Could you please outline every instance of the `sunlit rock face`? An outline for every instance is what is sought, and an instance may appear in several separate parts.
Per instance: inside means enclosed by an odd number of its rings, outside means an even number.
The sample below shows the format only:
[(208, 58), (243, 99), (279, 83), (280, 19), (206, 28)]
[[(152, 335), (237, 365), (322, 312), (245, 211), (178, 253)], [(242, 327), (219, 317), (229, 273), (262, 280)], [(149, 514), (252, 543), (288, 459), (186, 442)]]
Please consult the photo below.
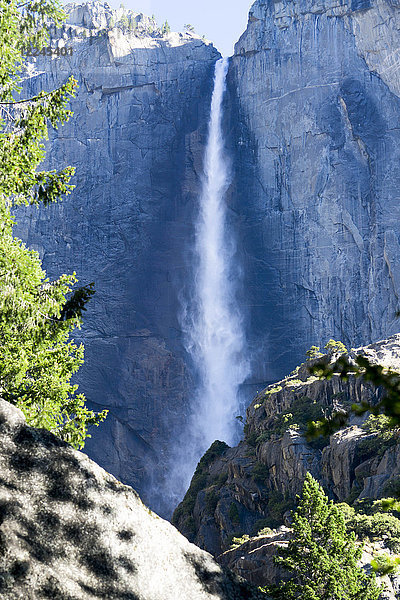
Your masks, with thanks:
[(210, 555), (191, 544), (170, 524), (150, 511), (132, 488), (125, 486), (82, 453), (74, 450), (47, 431), (28, 427), (20, 410), (0, 399), (0, 460), (1, 474), (0, 497), (0, 595), (5, 600), (47, 599), (88, 600), (95, 598), (130, 600), (175, 600), (179, 598), (198, 600), (236, 600), (243, 598), (257, 600), (262, 596), (232, 574), (223, 572)]
[(248, 27), (236, 46), (229, 76), (231, 89), (233, 144), (237, 149), (235, 164), (236, 179), (231, 201), (234, 212), (239, 212), (240, 246), (246, 281), (249, 329), (254, 350), (259, 353), (254, 370), (255, 379), (272, 381), (301, 360), (305, 350), (313, 344), (325, 344), (330, 337), (342, 339), (352, 347), (399, 331), (395, 317), (400, 289), (399, 203), (400, 161), (400, 92), (398, 63), (400, 8), (397, 2), (376, 1), (362, 2), (311, 2), (302, 0), (277, 2), (257, 0), (251, 8)]
[(111, 11), (107, 5), (96, 2), (86, 5), (70, 4), (70, 20), (64, 28), (51, 31), (51, 47), (65, 47), (68, 56), (31, 58), (24, 93), (54, 89), (73, 74), (79, 83), (79, 92), (71, 104), (74, 115), (67, 125), (54, 132), (47, 147), (50, 167), (59, 168), (70, 164), (76, 167), (75, 191), (61, 203), (39, 211), (35, 209), (18, 214), (18, 235), (32, 247), (39, 250), (49, 277), (56, 278), (60, 273), (76, 271), (81, 285), (95, 281), (96, 295), (88, 308), (81, 334), (86, 349), (85, 364), (77, 377), (93, 408), (110, 408), (108, 419), (94, 434), (86, 448), (89, 454), (115, 475), (152, 499), (152, 505), (162, 512), (162, 477), (170, 440), (183, 425), (188, 408), (190, 379), (185, 362), (180, 333), (178, 296), (187, 274), (186, 252), (193, 238), (193, 208), (196, 204), (206, 132), (214, 66), (219, 54), (212, 45), (191, 34), (162, 34), (151, 18), (128, 11), (124, 24), (120, 25), (123, 11)]

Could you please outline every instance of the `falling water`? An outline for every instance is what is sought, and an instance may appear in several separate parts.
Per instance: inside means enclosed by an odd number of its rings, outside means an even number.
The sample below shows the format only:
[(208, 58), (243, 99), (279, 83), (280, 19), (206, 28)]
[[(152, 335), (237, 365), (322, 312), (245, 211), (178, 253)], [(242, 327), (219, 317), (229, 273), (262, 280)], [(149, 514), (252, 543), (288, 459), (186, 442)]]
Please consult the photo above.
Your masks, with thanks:
[(204, 160), (204, 173), (196, 228), (193, 288), (190, 300), (184, 304), (182, 321), (186, 336), (186, 346), (198, 374), (199, 385), (191, 401), (192, 413), (189, 425), (180, 443), (180, 459), (174, 464), (181, 480), (179, 492), (186, 491), (198, 460), (216, 438), (233, 445), (238, 440), (238, 420), (239, 404), (238, 391), (249, 372), (241, 320), (235, 294), (237, 282), (240, 278), (234, 259), (235, 247), (231, 233), (228, 229), (225, 195), (230, 182), (230, 169), (225, 153), (222, 127), (223, 99), (226, 88), (226, 77), (228, 69), (228, 59), (221, 59), (216, 64), (207, 143)]

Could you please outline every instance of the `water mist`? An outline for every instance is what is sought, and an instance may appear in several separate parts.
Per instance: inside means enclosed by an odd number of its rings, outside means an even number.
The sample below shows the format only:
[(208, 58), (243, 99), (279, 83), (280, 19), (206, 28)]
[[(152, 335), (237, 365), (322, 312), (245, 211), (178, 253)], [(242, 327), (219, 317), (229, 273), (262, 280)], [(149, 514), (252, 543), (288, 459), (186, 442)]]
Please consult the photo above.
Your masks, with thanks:
[(193, 266), (193, 283), (190, 299), (183, 302), (181, 322), (185, 333), (185, 346), (192, 359), (197, 375), (198, 385), (191, 400), (191, 417), (178, 443), (174, 458), (169, 482), (171, 494), (179, 501), (187, 489), (198, 461), (214, 440), (221, 440), (231, 445), (238, 441), (238, 423), (236, 417), (240, 409), (238, 394), (239, 388), (249, 373), (249, 366), (245, 356), (245, 344), (240, 314), (236, 298), (236, 285), (240, 277), (234, 262), (235, 254), (235, 245), (228, 227), (225, 195), (230, 182), (230, 169), (225, 153), (222, 127), (223, 99), (226, 88), (226, 78), (229, 64), (228, 59), (221, 59), (216, 64), (207, 143), (204, 160), (204, 171), (196, 229)]

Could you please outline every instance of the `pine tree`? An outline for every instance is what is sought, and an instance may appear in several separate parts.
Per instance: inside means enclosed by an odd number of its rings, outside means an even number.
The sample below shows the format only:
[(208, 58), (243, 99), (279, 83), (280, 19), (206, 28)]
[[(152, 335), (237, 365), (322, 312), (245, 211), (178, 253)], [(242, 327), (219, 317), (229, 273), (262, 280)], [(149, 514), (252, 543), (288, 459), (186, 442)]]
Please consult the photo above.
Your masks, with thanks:
[(86, 408), (84, 395), (76, 394), (77, 386), (71, 383), (72, 376), (83, 362), (83, 347), (75, 344), (70, 338), (71, 331), (80, 325), (86, 303), (94, 292), (92, 284), (73, 291), (76, 275), (62, 275), (56, 282), (50, 282), (42, 269), (38, 254), (27, 249), (23, 243), (13, 235), (14, 219), (11, 214), (13, 206), (55, 202), (73, 189), (70, 182), (73, 170), (70, 166), (60, 171), (42, 171), (38, 169), (45, 156), (43, 141), (48, 135), (48, 121), (55, 128), (69, 119), (71, 113), (67, 108), (68, 99), (75, 94), (76, 82), (72, 77), (59, 89), (40, 93), (32, 98), (18, 98), (24, 48), (28, 45), (43, 47), (48, 42), (48, 22), (60, 26), (64, 16), (56, 0), (29, 0), (19, 6), (14, 0), (0, 0), (0, 397), (13, 403), (22, 409), (31, 425), (47, 428), (76, 447), (83, 447), (89, 425), (96, 425), (105, 418), (106, 411), (96, 414)]
[(357, 565), (363, 549), (356, 544), (354, 534), (347, 533), (343, 516), (339, 509), (327, 497), (320, 485), (311, 475), (307, 474), (299, 504), (293, 516), (293, 537), (289, 542), (288, 547), (280, 549), (276, 562), (286, 569), (293, 576), (290, 580), (270, 590), (274, 598), (285, 600), (297, 599), (306, 600), (378, 600), (381, 591), (376, 584), (374, 575), (368, 575)]
[(163, 35), (167, 35), (171, 32), (171, 28), (167, 20), (166, 20), (162, 27), (162, 33)]

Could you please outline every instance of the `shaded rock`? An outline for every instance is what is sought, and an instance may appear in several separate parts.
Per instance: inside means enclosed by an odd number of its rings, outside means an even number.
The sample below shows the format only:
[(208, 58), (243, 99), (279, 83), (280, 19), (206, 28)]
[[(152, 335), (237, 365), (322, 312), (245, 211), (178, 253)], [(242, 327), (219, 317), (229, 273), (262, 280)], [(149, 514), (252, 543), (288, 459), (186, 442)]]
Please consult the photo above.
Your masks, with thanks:
[(147, 509), (133, 489), (122, 484), (86, 456), (57, 439), (49, 432), (28, 427), (21, 411), (0, 399), (0, 596), (5, 600), (35, 600), (40, 597), (55, 600), (82, 600), (95, 597), (119, 600), (174, 600), (178, 598), (239, 600), (243, 598), (258, 598), (257, 592), (231, 574), (223, 572), (210, 555), (191, 544), (168, 523)]
[(217, 557), (218, 563), (238, 573), (242, 573), (244, 578), (249, 581), (258, 586), (265, 586), (280, 582), (281, 580), (288, 579), (288, 574), (280, 567), (275, 563), (274, 558), (277, 554), (279, 547), (286, 547), (290, 538), (290, 529), (284, 526), (277, 530), (265, 535), (254, 537), (237, 547), (227, 551)]

